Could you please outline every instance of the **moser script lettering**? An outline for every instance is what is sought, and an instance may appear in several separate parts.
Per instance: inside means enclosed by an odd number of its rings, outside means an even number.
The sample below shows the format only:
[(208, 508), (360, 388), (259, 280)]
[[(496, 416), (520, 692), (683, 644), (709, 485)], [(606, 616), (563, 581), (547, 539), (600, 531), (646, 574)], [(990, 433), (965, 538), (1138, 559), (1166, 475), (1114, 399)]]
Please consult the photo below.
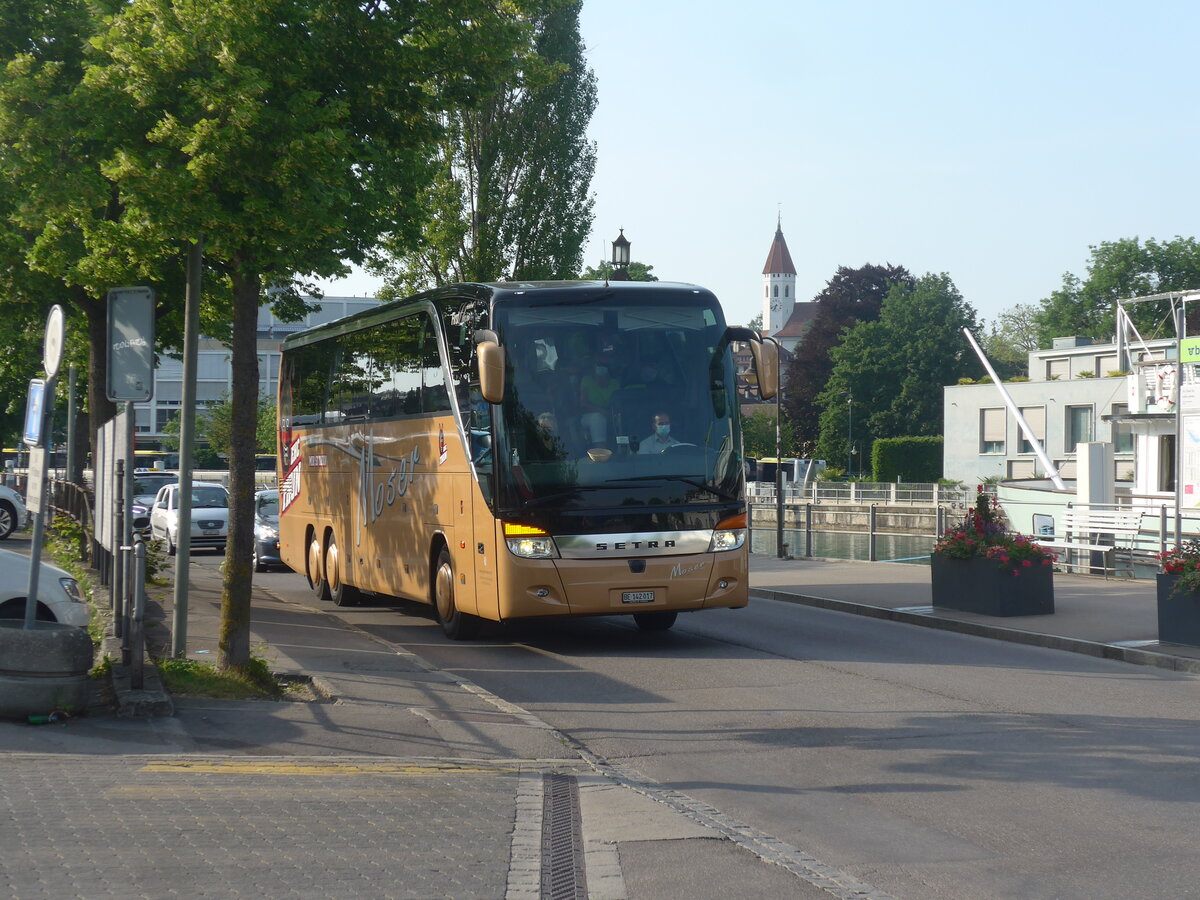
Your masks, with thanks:
[(413, 480), (415, 467), (420, 461), (419, 447), (414, 446), (409, 456), (400, 458), (394, 469), (384, 472), (376, 472), (378, 461), (372, 445), (369, 441), (360, 459), (360, 487), (361, 509), (364, 523), (369, 525), (379, 518), (386, 507), (390, 507), (399, 498), (406, 494)]
[(670, 573), (670, 578), (672, 579), (689, 574), (703, 568), (704, 563), (699, 563), (686, 567), (681, 564), (677, 563), (672, 569)]

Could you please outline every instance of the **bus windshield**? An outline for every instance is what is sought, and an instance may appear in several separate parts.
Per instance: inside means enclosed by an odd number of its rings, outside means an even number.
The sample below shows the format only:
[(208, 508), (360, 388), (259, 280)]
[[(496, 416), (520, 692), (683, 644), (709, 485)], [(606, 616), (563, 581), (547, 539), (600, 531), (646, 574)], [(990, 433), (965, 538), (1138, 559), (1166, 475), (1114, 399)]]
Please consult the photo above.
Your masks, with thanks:
[(634, 303), (605, 294), (581, 303), (578, 297), (514, 299), (496, 306), (494, 322), (507, 353), (506, 395), (495, 429), (494, 462), (502, 507), (609, 508), (701, 503), (728, 503), (740, 500), (741, 446), (731, 356), (723, 337), (726, 328), (718, 304), (708, 293), (688, 291)]

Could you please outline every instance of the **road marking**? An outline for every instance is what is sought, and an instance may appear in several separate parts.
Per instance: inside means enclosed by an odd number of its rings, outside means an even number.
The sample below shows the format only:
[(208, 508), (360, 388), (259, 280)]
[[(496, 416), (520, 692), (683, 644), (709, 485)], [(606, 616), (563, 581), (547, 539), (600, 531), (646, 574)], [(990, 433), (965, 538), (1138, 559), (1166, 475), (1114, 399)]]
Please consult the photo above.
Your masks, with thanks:
[(139, 771), (145, 773), (292, 776), (348, 776), (371, 775), (431, 776), (451, 773), (458, 774), (511, 774), (520, 772), (520, 767), (509, 765), (494, 765), (470, 763), (341, 762), (271, 760), (259, 761), (231, 760), (199, 760), (181, 759), (155, 761), (142, 766)]

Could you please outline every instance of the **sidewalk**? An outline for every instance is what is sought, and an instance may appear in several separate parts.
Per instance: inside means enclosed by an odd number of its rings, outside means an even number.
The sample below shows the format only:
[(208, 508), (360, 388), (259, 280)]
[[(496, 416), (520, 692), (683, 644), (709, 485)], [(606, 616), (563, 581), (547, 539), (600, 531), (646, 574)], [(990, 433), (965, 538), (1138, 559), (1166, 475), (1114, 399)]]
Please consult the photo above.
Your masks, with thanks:
[(1200, 673), (1200, 648), (1158, 642), (1156, 588), (1154, 580), (1113, 579), (1055, 572), (1054, 577), (1054, 615), (1000, 618), (932, 608), (929, 566), (922, 565), (805, 558), (783, 560), (757, 553), (751, 557), (751, 595), (985, 637), (1186, 672)]

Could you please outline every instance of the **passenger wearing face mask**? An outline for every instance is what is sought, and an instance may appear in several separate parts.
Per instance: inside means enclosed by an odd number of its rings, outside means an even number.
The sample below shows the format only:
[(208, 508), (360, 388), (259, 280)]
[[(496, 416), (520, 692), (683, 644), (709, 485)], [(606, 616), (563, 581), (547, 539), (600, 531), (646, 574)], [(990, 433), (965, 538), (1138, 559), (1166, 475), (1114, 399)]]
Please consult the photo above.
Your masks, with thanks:
[(653, 416), (654, 432), (639, 443), (638, 450), (639, 454), (663, 452), (670, 447), (682, 443), (671, 435), (671, 426), (669, 413), (661, 412)]
[(607, 440), (607, 421), (613, 393), (621, 387), (620, 381), (611, 374), (612, 358), (608, 353), (598, 357), (592, 371), (584, 375), (580, 382), (580, 402), (583, 412), (581, 423), (592, 446), (603, 445)]

